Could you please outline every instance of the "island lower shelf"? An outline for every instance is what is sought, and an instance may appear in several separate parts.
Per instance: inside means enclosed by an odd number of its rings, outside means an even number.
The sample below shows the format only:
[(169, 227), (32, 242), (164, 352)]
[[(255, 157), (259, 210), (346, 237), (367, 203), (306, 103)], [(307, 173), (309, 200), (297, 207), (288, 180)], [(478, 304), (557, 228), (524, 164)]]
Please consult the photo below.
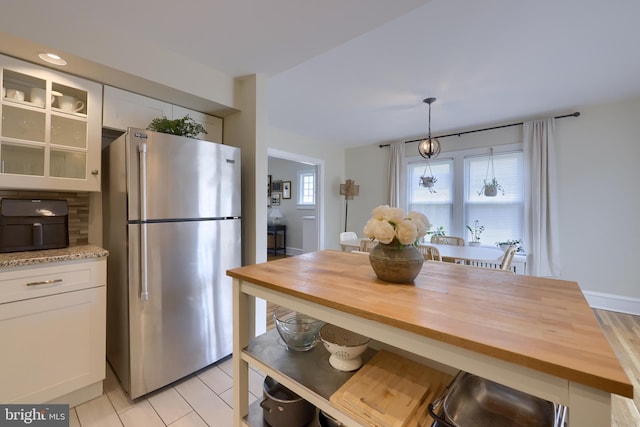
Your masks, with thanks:
[[(266, 333), (250, 340), (248, 345), (242, 353), (242, 359), (265, 374), (270, 376), (321, 410), (331, 415), (348, 426), (360, 426), (355, 420), (343, 414), (328, 401), (331, 395), (356, 373), (354, 372), (341, 372), (331, 367), (328, 360), (330, 355), (321, 343), (316, 344), (311, 350), (304, 352), (288, 350), (274, 328)], [(256, 425), (255, 411), (250, 411), (249, 416), (251, 427), (261, 426), (261, 416)], [(364, 364), (375, 354), (375, 350), (368, 348), (362, 356)]]
[[(248, 346), (242, 351), (242, 359), (265, 374), (271, 377), (296, 393), (323, 411), (347, 426), (364, 426), (360, 422), (345, 413), (330, 402), (331, 396), (343, 386), (357, 371), (349, 372), (342, 372), (335, 369), (329, 364), (329, 353), (320, 342), (311, 350), (304, 352), (288, 350), (274, 329), (264, 334), (250, 340)], [(267, 426), (263, 419), (259, 400), (250, 405), (249, 414), (244, 420), (245, 425), (253, 427)], [(363, 364), (368, 362), (378, 351), (372, 348), (368, 348), (363, 355)], [(318, 426), (317, 418), (308, 426)], [(431, 422), (430, 417), (427, 421), (429, 426)]]

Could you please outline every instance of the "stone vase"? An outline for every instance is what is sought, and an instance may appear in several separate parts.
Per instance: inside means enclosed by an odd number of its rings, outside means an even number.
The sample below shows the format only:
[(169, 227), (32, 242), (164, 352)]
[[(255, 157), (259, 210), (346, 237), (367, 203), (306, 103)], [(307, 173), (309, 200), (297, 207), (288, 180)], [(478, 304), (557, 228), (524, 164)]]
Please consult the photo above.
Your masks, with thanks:
[(379, 279), (387, 282), (396, 283), (412, 283), (419, 273), (424, 262), (424, 257), (415, 246), (406, 246), (402, 247), (395, 241), (389, 244), (378, 243), (369, 254), (369, 261), (374, 271)]

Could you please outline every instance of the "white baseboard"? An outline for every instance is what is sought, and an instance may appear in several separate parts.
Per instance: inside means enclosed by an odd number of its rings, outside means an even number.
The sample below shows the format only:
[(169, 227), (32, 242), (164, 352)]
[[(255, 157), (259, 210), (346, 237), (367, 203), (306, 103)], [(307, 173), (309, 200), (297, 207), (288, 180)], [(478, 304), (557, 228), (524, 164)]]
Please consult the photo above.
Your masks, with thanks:
[(94, 399), (102, 395), (103, 393), (103, 381), (101, 380), (97, 382), (54, 399), (46, 402), (52, 404), (68, 404), (70, 408), (74, 407)]
[(287, 255), (289, 256), (300, 255), (304, 253), (304, 252), (302, 249), (296, 248), (287, 247), (286, 250)]
[(640, 298), (636, 298), (604, 293), (591, 291), (582, 291), (589, 304), (593, 308), (595, 308), (624, 313), (635, 315), (640, 315)]

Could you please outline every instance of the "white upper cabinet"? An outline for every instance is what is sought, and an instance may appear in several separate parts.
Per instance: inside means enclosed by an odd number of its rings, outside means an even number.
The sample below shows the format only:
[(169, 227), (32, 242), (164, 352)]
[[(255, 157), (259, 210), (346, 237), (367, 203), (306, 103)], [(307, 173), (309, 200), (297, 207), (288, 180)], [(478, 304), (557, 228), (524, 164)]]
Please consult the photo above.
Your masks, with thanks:
[(215, 142), (222, 143), (223, 120), (220, 118), (144, 96), (109, 86), (104, 86), (104, 95), (103, 127), (123, 131), (130, 127), (135, 127), (146, 129), (153, 119), (164, 117), (171, 119), (180, 119), (188, 115), (196, 122), (204, 127), (207, 133), (199, 135), (199, 139)]
[(134, 127), (145, 129), (151, 122), (155, 118), (163, 117), (172, 118), (172, 105), (168, 103), (116, 88), (108, 86), (104, 86), (104, 96), (103, 127), (124, 131), (129, 127)]
[(100, 84), (0, 55), (0, 85), (2, 89), (0, 131), (0, 189), (30, 189), (64, 191), (100, 191), (102, 88)]

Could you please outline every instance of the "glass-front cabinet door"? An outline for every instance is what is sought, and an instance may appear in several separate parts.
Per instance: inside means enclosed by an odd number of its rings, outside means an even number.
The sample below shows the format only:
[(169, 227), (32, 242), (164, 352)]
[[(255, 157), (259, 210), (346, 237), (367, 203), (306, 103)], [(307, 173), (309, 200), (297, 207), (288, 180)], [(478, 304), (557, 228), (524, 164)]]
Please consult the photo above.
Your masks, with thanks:
[(0, 103), (2, 118), (0, 125), (0, 188), (18, 188), (87, 191), (100, 191), (100, 167), (102, 92), (99, 84), (0, 55), (2, 97)]

